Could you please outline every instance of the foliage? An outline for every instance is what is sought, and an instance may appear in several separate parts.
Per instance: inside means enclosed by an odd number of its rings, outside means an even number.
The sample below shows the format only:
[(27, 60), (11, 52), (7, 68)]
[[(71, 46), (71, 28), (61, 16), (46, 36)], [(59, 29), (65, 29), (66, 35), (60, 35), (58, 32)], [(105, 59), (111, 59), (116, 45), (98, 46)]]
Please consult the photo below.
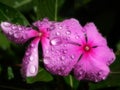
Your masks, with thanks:
[(20, 70), (20, 65), (24, 52), (26, 46), (20, 45), (16, 45), (12, 43), (7, 39), (6, 38), (0, 30), (0, 89), (4, 90), (8, 89), (9, 90), (23, 90), (29, 90), (27, 89), (34, 90), (39, 90), (37, 89), (46, 90), (64, 90), (68, 89), (68, 90), (72, 89), (77, 90), (81, 89), (82, 90), (86, 90), (86, 84), (89, 88), (89, 90), (119, 90), (120, 88), (120, 65), (119, 67), (120, 61), (120, 41), (119, 43), (120, 37), (118, 32), (119, 30), (119, 18), (120, 20), (119, 13), (119, 5), (117, 5), (118, 2), (113, 0), (109, 1), (99, 0), (101, 1), (95, 0), (0, 0), (0, 22), (4, 21), (8, 21), (14, 23), (24, 25), (29, 25), (33, 22), (37, 20), (42, 18), (47, 17), (51, 20), (55, 20), (59, 21), (64, 19), (66, 18), (70, 18), (72, 17), (78, 19), (81, 23), (83, 25), (88, 22), (89, 22), (93, 21), (98, 27), (99, 28), (101, 33), (108, 39), (108, 45), (112, 48), (113, 48), (116, 53), (116, 61), (110, 67), (112, 71), (108, 78), (104, 81), (97, 83), (91, 83), (93, 82), (85, 83), (81, 82), (83, 81), (78, 81), (71, 75), (68, 76), (63, 78), (51, 75), (45, 69), (44, 71), (44, 66), (40, 67), (38, 75), (36, 77), (32, 77), (28, 78), (25, 80), (21, 77)]

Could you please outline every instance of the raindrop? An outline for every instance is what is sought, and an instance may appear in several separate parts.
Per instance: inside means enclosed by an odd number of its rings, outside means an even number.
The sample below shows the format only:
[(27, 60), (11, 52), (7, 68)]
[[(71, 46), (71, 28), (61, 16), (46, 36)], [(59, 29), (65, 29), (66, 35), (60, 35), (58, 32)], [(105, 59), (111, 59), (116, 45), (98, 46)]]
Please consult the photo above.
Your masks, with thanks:
[(11, 35), (14, 33), (11, 31), (8, 32), (10, 36)]
[(5, 22), (2, 24), (6, 27), (12, 26), (11, 25), (11, 24), (7, 22)]
[(30, 46), (33, 47), (34, 47), (34, 46), (33, 42)]
[(79, 38), (78, 34), (75, 38), (78, 39), (79, 39)]
[(44, 58), (44, 62), (45, 64), (49, 64), (49, 62), (50, 58)]
[(63, 56), (62, 55), (60, 59), (62, 60), (65, 60), (65, 57)]
[(28, 56), (29, 54), (29, 52), (26, 52), (25, 55)]
[(55, 38), (50, 41), (51, 45), (55, 45), (53, 46), (61, 44), (62, 42), (60, 38)]
[(46, 54), (50, 53), (49, 52), (49, 50), (46, 50)]
[(30, 67), (30, 71), (29, 69), (30, 73), (35, 73), (36, 71), (36, 67), (33, 65), (31, 65)]
[(59, 36), (60, 34), (60, 32), (57, 32), (56, 35)]
[(19, 38), (19, 36), (16, 32), (14, 35), (15, 38)]
[(71, 55), (71, 59), (74, 59), (76, 57), (73, 55)]
[(16, 25), (12, 25), (11, 29), (13, 29), (13, 30), (17, 29), (17, 26)]
[(54, 24), (53, 26), (52, 24), (49, 29), (48, 27), (48, 30), (54, 30), (55, 28)]
[(66, 54), (67, 52), (67, 50), (63, 50), (63, 53)]
[(107, 78), (104, 76), (101, 78), (104, 80)]
[(22, 29), (21, 25), (20, 27), (19, 25), (18, 30), (21, 31)]
[(33, 61), (34, 60), (33, 56), (30, 56), (30, 61)]
[(60, 31), (63, 27), (61, 26), (59, 26)]
[(66, 33), (68, 35), (72, 34), (70, 33), (72, 32), (68, 30)]

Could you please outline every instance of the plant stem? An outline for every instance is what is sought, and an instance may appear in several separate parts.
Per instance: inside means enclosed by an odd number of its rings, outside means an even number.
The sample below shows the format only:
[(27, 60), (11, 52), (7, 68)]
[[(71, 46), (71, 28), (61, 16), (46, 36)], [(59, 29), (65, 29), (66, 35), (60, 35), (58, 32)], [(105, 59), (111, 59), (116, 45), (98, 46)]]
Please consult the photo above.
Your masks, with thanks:
[(69, 78), (70, 78), (70, 85), (72, 89), (73, 87), (73, 80), (71, 74)]
[(59, 1), (55, 0), (55, 16), (54, 14), (55, 18), (55, 21), (57, 21), (57, 12), (58, 6), (58, 2)]

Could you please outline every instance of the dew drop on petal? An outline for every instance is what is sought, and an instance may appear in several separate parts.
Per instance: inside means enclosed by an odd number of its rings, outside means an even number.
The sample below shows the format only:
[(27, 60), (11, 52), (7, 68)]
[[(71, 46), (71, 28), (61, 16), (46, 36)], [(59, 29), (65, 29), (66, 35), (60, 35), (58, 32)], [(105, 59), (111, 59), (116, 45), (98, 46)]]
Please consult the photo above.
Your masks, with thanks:
[(68, 30), (66, 33), (68, 35), (72, 34), (70, 33), (72, 32)]
[(18, 28), (17, 27), (16, 25), (12, 25), (11, 28), (12, 29), (14, 30)]
[(30, 73), (32, 73), (32, 74), (36, 72), (36, 67), (33, 65), (31, 65), (29, 69)]
[(30, 56), (30, 61), (33, 61), (34, 59), (34, 57), (32, 56)]
[(56, 35), (59, 36), (60, 34), (60, 32), (57, 32)]
[(75, 38), (78, 39), (79, 39), (79, 38), (78, 34)]
[(65, 57), (63, 56), (60, 57), (61, 60), (65, 60)]
[(63, 53), (66, 54), (67, 52), (67, 50), (63, 50)]
[(61, 26), (59, 26), (60, 31), (63, 27)]
[(5, 22), (2, 24), (6, 27), (12, 26), (11, 25), (11, 24), (7, 22)]
[(53, 45), (53, 46), (61, 44), (62, 42), (60, 38), (55, 38), (50, 41), (51, 45)]
[(19, 38), (19, 36), (16, 32), (14, 35), (15, 38)]
[(47, 59), (45, 56), (44, 60), (44, 64), (49, 64), (50, 63), (49, 60), (50, 60), (47, 56)]
[(70, 56), (72, 60), (73, 59), (76, 57), (73, 55)]

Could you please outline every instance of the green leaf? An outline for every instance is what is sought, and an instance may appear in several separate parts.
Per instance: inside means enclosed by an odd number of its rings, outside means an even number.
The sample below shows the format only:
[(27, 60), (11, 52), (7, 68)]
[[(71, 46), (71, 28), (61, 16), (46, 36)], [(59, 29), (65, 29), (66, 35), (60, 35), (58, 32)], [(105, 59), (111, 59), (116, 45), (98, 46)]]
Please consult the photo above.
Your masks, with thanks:
[(3, 21), (7, 21), (15, 23), (23, 24), (24, 25), (28, 25), (29, 24), (25, 17), (24, 17), (20, 12), (13, 8), (8, 6), (1, 3), (0, 4), (0, 22)]
[(15, 77), (14, 76), (14, 75), (11, 67), (8, 67), (8, 78), (9, 80)]
[(4, 49), (4, 50), (10, 47), (10, 43), (5, 36), (1, 33), (0, 34), (0, 48)]
[(34, 5), (34, 9), (37, 15), (37, 19), (42, 19), (46, 17), (47, 17), (52, 20), (57, 20), (57, 14), (59, 9), (62, 4), (63, 4), (64, 0), (35, 0), (33, 1)]
[(77, 89), (78, 85), (79, 85), (79, 81), (75, 79), (72, 75), (68, 75), (70, 76), (64, 77), (65, 82), (73, 89)]
[[(90, 90), (94, 90), (98, 89), (102, 90), (102, 88), (106, 88), (114, 87), (118, 88), (116, 87), (120, 87), (120, 55), (117, 55), (117, 59), (115, 61), (111, 66), (110, 69), (111, 67), (111, 73), (105, 81), (100, 82), (96, 84), (92, 83), (90, 83)], [(109, 90), (108, 88), (107, 90)], [(106, 90), (107, 89), (105, 89), (105, 90)], [(116, 88), (116, 90), (117, 90), (117, 89)]]
[(53, 80), (53, 78), (47, 71), (42, 68), (39, 68), (39, 72), (38, 72), (37, 76), (33, 77), (30, 77), (26, 78), (27, 83), (32, 83), (40, 81), (48, 82), (52, 80)]

